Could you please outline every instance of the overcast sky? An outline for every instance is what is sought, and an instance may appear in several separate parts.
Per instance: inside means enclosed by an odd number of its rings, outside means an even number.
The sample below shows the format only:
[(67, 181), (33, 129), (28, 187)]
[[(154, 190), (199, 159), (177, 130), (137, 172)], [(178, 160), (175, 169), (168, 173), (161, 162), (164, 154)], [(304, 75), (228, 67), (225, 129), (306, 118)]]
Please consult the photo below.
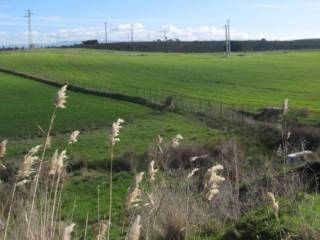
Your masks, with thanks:
[(130, 25), (134, 24), (134, 40), (148, 40), (163, 39), (165, 34), (170, 38), (178, 38), (182, 40), (220, 40), (224, 38), (224, 31), (223, 27), (227, 19), (231, 18), (232, 39), (257, 39), (266, 38), (272, 40), (276, 39), (283, 40), (287, 39), (320, 38), (320, 0), (113, 0), (0, 0), (0, 45), (27, 43), (27, 22), (25, 16), (25, 9), (31, 9), (34, 14), (32, 17), (34, 41), (38, 43), (47, 43), (91, 39), (103, 40), (104, 36), (104, 21), (108, 22), (109, 37), (111, 41), (127, 41), (130, 33)]

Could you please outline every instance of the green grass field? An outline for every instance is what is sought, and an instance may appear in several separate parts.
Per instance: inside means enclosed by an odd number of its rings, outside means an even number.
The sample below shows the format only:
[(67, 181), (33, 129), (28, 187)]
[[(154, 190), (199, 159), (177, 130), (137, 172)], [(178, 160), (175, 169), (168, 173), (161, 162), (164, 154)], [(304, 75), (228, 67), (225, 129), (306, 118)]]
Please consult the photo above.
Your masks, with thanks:
[(229, 59), (217, 54), (171, 54), (139, 53), (113, 52), (93, 50), (64, 49), (62, 50), (37, 50), (33, 52), (13, 52), (0, 54), (0, 67), (33, 74), (58, 81), (79, 84), (85, 86), (100, 88), (113, 86), (118, 87), (144, 87), (149, 88), (220, 101), (228, 103), (250, 107), (272, 106), (280, 106), (285, 98), (289, 98), (291, 106), (311, 109), (309, 110), (320, 112), (318, 91), (320, 87), (318, 62), (320, 61), (320, 51), (300, 52), (278, 52), (235, 54)]
[[(46, 129), (50, 120), (51, 115), (54, 110), (52, 101), (58, 89), (26, 79), (21, 78), (0, 73), (0, 120), (1, 118), (0, 133), (0, 137), (12, 137), (19, 136), (26, 137), (31, 134), (35, 135), (39, 132), (37, 124), (44, 129)], [(146, 114), (151, 112), (152, 110), (139, 105), (103, 98), (90, 96), (83, 94), (68, 92), (68, 97), (67, 109), (58, 110), (55, 125), (56, 131), (71, 131), (76, 128), (85, 129), (91, 129), (101, 126), (105, 126), (120, 117), (127, 119)]]
[[(158, 134), (160, 134), (169, 140), (179, 133), (183, 134), (187, 141), (198, 142), (209, 141), (221, 136), (220, 132), (210, 129), (201, 123), (176, 114), (165, 112), (157, 111), (138, 105), (126, 102), (118, 101), (101, 97), (92, 96), (68, 91), (68, 95), (67, 108), (58, 110), (54, 128), (54, 142), (56, 147), (60, 147), (64, 145), (71, 131), (79, 128), (82, 132), (80, 143), (73, 150), (78, 155), (90, 160), (100, 160), (106, 158), (106, 139), (111, 127), (111, 123), (118, 118), (123, 118), (127, 122), (122, 134), (122, 141), (119, 145), (118, 152), (120, 154), (127, 151), (142, 153), (155, 139)], [(10, 141), (13, 140), (9, 149), (9, 156), (14, 156), (23, 154), (29, 147), (41, 143), (42, 139), (37, 136), (42, 135), (38, 127), (39, 126), (45, 130), (47, 129), (53, 109), (52, 101), (58, 89), (31, 80), (5, 74), (0, 74), (0, 101), (4, 103), (0, 105), (0, 117), (1, 121), (0, 130), (0, 139), (9, 138)]]

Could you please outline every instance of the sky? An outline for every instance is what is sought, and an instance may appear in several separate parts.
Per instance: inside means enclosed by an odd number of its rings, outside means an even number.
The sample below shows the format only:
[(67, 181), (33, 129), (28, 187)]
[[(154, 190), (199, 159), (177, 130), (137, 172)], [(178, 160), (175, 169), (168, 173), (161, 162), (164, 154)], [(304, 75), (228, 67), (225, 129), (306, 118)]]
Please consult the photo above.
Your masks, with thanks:
[(320, 38), (320, 0), (112, 0), (0, 0), (0, 45), (11, 45), (27, 43), (28, 29), (27, 21), (25, 17), (27, 8), (32, 11), (32, 30), (34, 43), (39, 44), (92, 39), (104, 40), (104, 23), (108, 21), (108, 41), (129, 41), (131, 25), (133, 23), (134, 35), (134, 40), (153, 40), (166, 38), (185, 40), (222, 40), (224, 36), (224, 25), (229, 18), (231, 22), (231, 35), (233, 40), (249, 40), (265, 38), (269, 40), (281, 40), (315, 38)]

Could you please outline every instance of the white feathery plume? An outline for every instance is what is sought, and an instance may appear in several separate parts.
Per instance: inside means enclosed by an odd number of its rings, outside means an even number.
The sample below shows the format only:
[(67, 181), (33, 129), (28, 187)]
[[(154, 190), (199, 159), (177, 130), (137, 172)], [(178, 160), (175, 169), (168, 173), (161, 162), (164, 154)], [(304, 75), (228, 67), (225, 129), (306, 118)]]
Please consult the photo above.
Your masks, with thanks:
[(225, 168), (221, 165), (216, 165), (209, 169), (208, 170), (204, 178), (204, 188), (203, 193), (206, 199), (207, 199), (210, 201), (212, 200), (213, 196), (219, 193), (219, 184), (224, 181), (225, 181), (225, 178), (217, 175), (217, 171), (222, 170)]
[(129, 190), (129, 193), (127, 197), (126, 205), (126, 209), (128, 210), (134, 208), (139, 207), (141, 200), (141, 192), (140, 185), (143, 179), (144, 173), (145, 172), (141, 172), (135, 177), (134, 184)]
[(74, 229), (74, 228), (76, 225), (77, 224), (73, 223), (64, 228), (63, 239), (64, 240), (71, 240), (71, 235)]
[(8, 140), (6, 139), (4, 140), (0, 143), (0, 158), (3, 158), (4, 157), (6, 153)]
[(21, 164), (18, 173), (17, 178), (21, 180), (26, 178), (30, 176), (33, 172), (32, 166), (33, 166), (35, 161), (39, 159), (36, 155), (42, 146), (43, 145), (37, 145), (29, 150), (29, 151), (24, 157), (24, 159)]
[(179, 133), (177, 136), (173, 138), (171, 146), (174, 148), (178, 148), (180, 146), (181, 142), (183, 139), (183, 138)]
[(56, 108), (59, 108), (64, 109), (65, 107), (66, 100), (68, 97), (66, 95), (67, 85), (64, 85), (57, 93), (57, 94), (54, 100), (54, 104)]
[(112, 124), (112, 128), (111, 133), (109, 136), (110, 143), (113, 147), (117, 142), (120, 142), (119, 133), (121, 128), (123, 127), (122, 124), (126, 122), (122, 119), (120, 117), (117, 121)]
[(18, 182), (16, 186), (19, 187), (24, 185), (32, 181), (30, 180), (25, 179), (23, 180), (19, 182)]
[(275, 199), (275, 197), (273, 193), (269, 192), (267, 193), (269, 198), (270, 198), (272, 202), (272, 206), (274, 213), (275, 216), (278, 221), (279, 217), (279, 204)]
[(195, 173), (199, 171), (199, 168), (196, 168), (192, 170), (191, 173), (188, 174), (187, 179), (188, 179), (192, 178), (195, 174)]
[(200, 159), (204, 159), (208, 158), (209, 155), (207, 154), (205, 155), (195, 156), (190, 158), (190, 162), (194, 162)]
[(139, 215), (138, 214), (132, 226), (131, 227), (130, 232), (129, 230), (128, 240), (139, 240), (140, 236), (141, 226), (141, 216)]
[(79, 139), (77, 139), (80, 133), (80, 132), (81, 131), (77, 130), (73, 132), (72, 133), (69, 138), (68, 144), (73, 144), (79, 141), (77, 140)]
[(106, 234), (107, 231), (110, 226), (110, 224), (108, 220), (100, 220), (99, 222), (93, 225), (93, 232), (95, 239), (96, 240), (105, 240)]
[(51, 161), (50, 169), (49, 172), (49, 176), (56, 175), (60, 175), (62, 173), (64, 164), (64, 160), (66, 160), (68, 158), (66, 154), (66, 150), (64, 150), (59, 154), (58, 150), (56, 150), (53, 155)]
[(285, 99), (283, 106), (283, 114), (286, 115), (289, 111), (289, 100), (287, 99)]
[(155, 179), (156, 174), (159, 170), (160, 169), (155, 169), (155, 162), (154, 160), (150, 162), (148, 170), (149, 180), (150, 182), (154, 182), (156, 178)]
[(287, 140), (289, 140), (291, 136), (291, 132), (288, 132), (287, 135)]

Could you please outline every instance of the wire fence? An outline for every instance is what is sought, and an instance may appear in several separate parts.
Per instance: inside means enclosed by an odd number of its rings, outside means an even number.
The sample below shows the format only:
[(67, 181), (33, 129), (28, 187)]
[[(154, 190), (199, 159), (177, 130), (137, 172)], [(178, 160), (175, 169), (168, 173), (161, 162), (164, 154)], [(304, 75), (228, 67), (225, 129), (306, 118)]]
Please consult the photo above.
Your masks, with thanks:
[[(91, 94), (95, 94), (100, 95), (104, 92), (108, 96), (116, 98), (122, 100), (133, 101), (132, 96), (144, 101), (134, 101), (136, 102), (150, 106), (154, 106), (158, 105), (161, 108), (176, 112), (192, 114), (223, 121), (239, 122), (258, 121), (255, 117), (255, 109), (237, 105), (224, 103), (213, 100), (183, 95), (172, 91), (157, 89), (123, 85), (112, 83), (106, 83), (102, 81), (84, 81), (74, 80), (74, 76), (67, 80), (60, 81), (54, 80), (52, 76), (38, 72), (36, 70), (31, 73), (24, 73), (14, 70), (16, 69), (9, 70), (0, 68), (0, 71), (5, 71), (5, 72), (33, 79), (47, 83), (58, 84), (67, 84), (75, 89), (89, 90)], [(269, 119), (261, 119), (260, 117), (259, 121), (266, 121)], [(146, 104), (146, 101), (152, 104)]]

